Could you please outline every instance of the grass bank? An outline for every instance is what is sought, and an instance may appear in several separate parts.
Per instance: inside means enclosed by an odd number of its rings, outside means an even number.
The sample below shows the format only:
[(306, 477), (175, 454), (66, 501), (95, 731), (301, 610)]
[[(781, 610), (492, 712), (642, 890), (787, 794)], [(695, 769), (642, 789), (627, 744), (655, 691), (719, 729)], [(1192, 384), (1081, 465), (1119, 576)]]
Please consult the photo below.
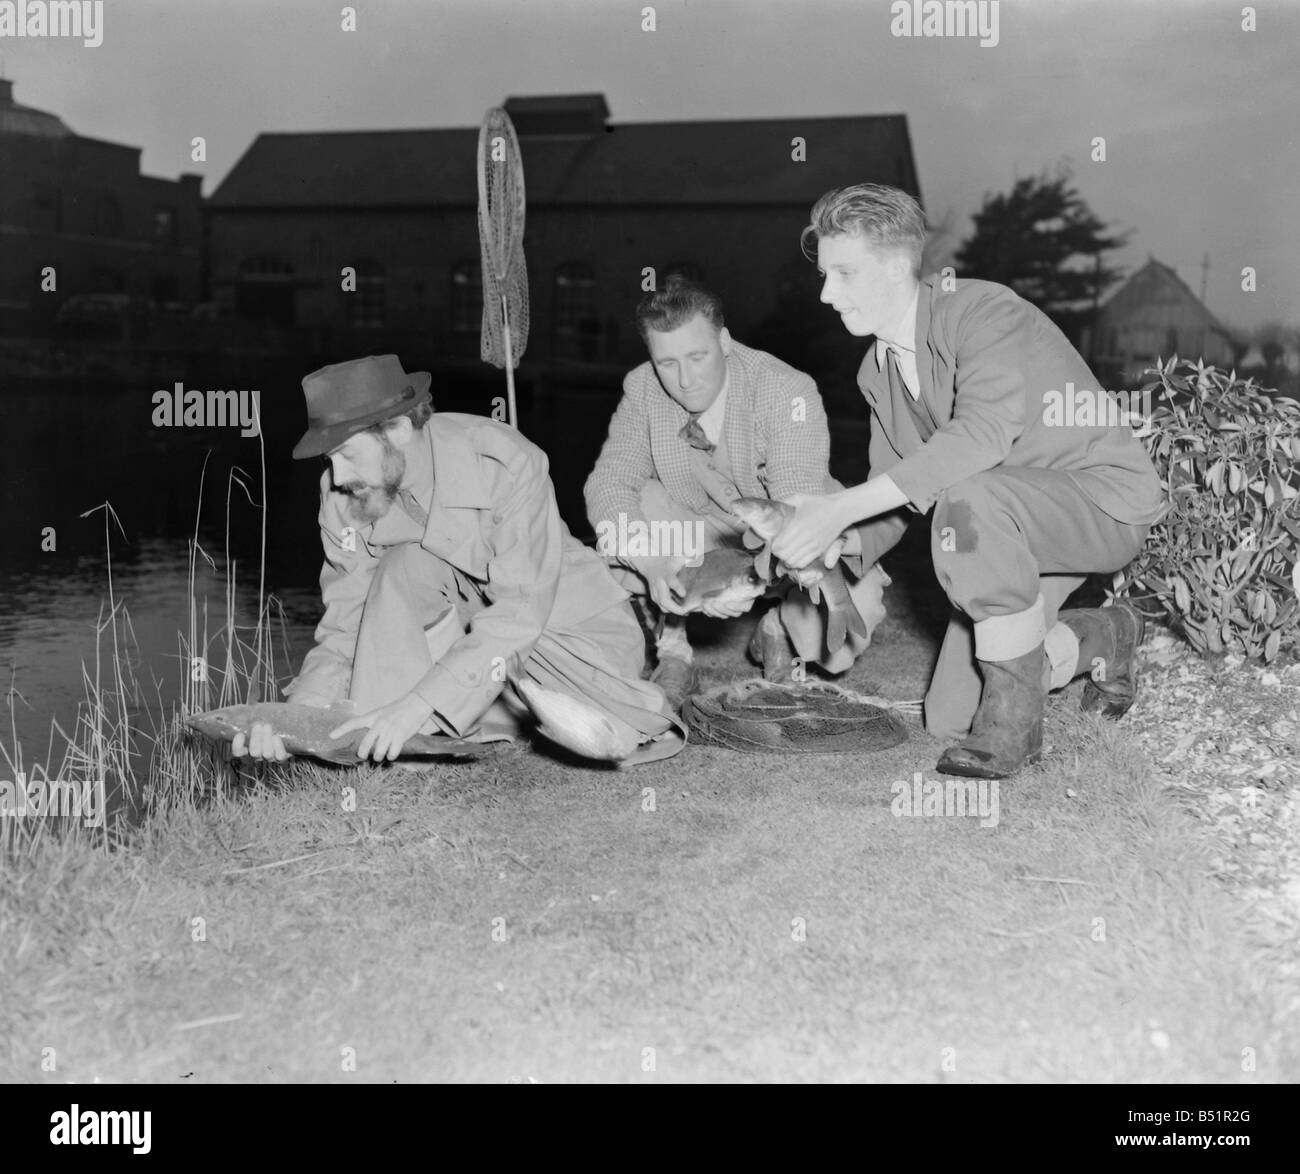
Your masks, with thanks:
[[(1045, 761), (999, 788), (999, 819), (896, 816), (893, 785), (932, 771), (941, 747), (912, 720), (907, 744), (870, 756), (756, 757), (691, 745), (675, 759), (626, 772), (566, 765), (524, 748), (419, 774), (396, 768), (269, 767), (188, 801), (179, 791), (115, 848), (48, 835), (8, 862), (0, 896), (0, 984), (23, 997), (0, 1000), (0, 1078), (22, 1081), (563, 1081), (1276, 1082), (1300, 1079), (1294, 954), (1250, 932), (1250, 896), (1227, 880), (1222, 860), (1238, 851), (1219, 825), (1204, 819), (1157, 757), (1165, 682), (1151, 686), (1128, 718), (1109, 724), (1078, 712), (1078, 685), (1050, 702)], [(925, 583), (892, 566), (891, 612), (847, 686), (902, 699), (922, 696), (938, 643)], [(745, 620), (719, 627), (702, 660), (710, 680), (744, 674)]]

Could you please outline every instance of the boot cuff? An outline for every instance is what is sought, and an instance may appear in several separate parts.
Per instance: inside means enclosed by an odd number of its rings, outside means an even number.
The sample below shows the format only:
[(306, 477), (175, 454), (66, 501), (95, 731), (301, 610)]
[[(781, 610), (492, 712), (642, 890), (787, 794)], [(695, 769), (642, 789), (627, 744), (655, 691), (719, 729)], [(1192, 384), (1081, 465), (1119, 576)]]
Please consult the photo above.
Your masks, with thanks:
[(986, 618), (974, 623), (975, 655), (979, 661), (996, 662), (1012, 660), (1025, 655), (1044, 642), (1046, 631), (1043, 596), (1040, 594), (1032, 606), (1020, 612)]

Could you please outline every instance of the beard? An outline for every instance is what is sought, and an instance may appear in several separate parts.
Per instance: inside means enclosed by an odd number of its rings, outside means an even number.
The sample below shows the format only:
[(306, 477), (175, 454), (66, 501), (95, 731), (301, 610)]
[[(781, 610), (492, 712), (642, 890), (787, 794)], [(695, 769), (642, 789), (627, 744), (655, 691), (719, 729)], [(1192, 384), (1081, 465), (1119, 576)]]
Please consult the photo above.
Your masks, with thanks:
[(383, 447), (381, 462), (381, 480), (377, 485), (355, 480), (336, 487), (350, 499), (345, 506), (345, 511), (360, 526), (370, 525), (386, 515), (391, 508), (396, 498), (406, 471), (405, 456), (384, 436), (380, 436)]

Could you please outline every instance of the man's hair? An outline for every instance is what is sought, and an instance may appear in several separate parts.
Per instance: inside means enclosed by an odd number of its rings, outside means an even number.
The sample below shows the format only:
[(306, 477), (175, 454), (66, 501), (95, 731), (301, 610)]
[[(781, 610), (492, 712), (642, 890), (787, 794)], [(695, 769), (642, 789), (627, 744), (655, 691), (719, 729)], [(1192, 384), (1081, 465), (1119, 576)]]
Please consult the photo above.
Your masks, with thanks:
[(844, 235), (864, 237), (869, 247), (902, 249), (910, 256), (914, 276), (920, 277), (921, 261), (927, 233), (925, 218), (919, 203), (910, 195), (900, 189), (886, 185), (866, 183), (828, 191), (813, 206), (809, 223), (801, 235), (801, 247), (805, 255), (815, 262), (817, 242), (823, 237)]
[(435, 413), (432, 404), (428, 402), (423, 402), (408, 410), (397, 414), (385, 420), (371, 425), (363, 430), (381, 440), (385, 439), (385, 431), (387, 427), (403, 416), (407, 416), (415, 430), (421, 429)]
[(720, 332), (725, 323), (721, 300), (716, 293), (699, 283), (677, 275), (670, 275), (662, 288), (646, 295), (637, 306), (635, 314), (637, 328), (643, 341), (648, 342), (648, 331), (670, 332), (690, 322), (698, 315), (702, 315)]

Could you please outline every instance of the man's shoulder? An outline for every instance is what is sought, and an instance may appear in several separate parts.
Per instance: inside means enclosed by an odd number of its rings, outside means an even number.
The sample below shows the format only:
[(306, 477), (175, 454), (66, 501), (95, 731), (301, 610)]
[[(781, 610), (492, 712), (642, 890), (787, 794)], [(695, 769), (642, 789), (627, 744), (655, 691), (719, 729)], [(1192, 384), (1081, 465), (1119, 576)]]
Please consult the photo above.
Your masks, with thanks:
[(446, 437), (462, 436), (476, 447), (491, 448), (499, 446), (531, 448), (537, 447), (516, 429), (491, 417), (478, 414), (440, 411), (434, 413), (427, 426)]
[(997, 282), (972, 278), (945, 278), (936, 272), (923, 282), (922, 296), (928, 296), (932, 326), (954, 327), (973, 311), (979, 312), (1022, 314), (1032, 317), (1041, 313), (1033, 304), (1025, 300), (1013, 288)]
[(544, 459), (544, 452), (515, 428), (489, 417), (470, 413), (435, 412), (426, 426), (433, 429), (437, 437), (446, 442), (465, 444), (475, 452), (509, 465), (515, 464), (522, 460)]
[(623, 389), (625, 394), (640, 397), (644, 397), (652, 387), (658, 385), (658, 378), (654, 371), (653, 363), (648, 359), (630, 370), (624, 378)]
[(732, 354), (740, 365), (748, 372), (775, 378), (801, 380), (811, 377), (778, 357), (769, 353), (738, 342), (732, 339)]
[(816, 385), (810, 376), (770, 353), (747, 346), (732, 340), (731, 359), (744, 377), (747, 387), (754, 393), (759, 395), (788, 392), (793, 389), (805, 394), (810, 384)]

